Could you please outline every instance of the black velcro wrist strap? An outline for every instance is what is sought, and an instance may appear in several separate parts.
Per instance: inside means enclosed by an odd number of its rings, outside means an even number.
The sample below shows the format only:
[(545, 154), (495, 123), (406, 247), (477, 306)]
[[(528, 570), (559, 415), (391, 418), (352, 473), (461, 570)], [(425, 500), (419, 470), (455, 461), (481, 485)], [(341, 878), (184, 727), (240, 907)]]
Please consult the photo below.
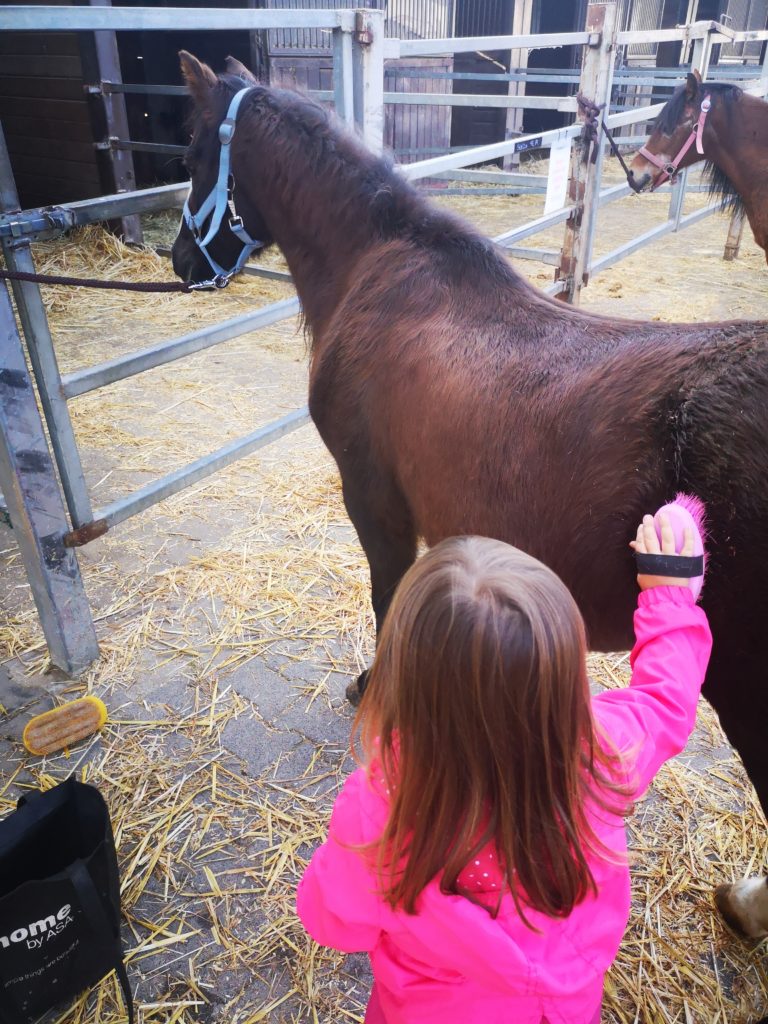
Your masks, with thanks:
[(680, 578), (694, 578), (704, 575), (704, 555), (690, 556), (642, 553), (636, 552), (635, 556), (638, 574), (642, 574)]

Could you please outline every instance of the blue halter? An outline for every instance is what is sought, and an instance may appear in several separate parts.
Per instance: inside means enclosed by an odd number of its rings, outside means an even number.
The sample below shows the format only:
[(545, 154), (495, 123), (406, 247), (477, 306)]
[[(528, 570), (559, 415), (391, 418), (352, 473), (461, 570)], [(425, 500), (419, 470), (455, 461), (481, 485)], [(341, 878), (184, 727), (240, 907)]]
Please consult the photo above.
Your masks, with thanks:
[[(218, 135), (221, 146), (218, 176), (215, 185), (194, 215), (189, 208), (189, 198), (184, 202), (183, 219), (193, 236), (196, 243), (214, 272), (214, 278), (194, 286), (195, 289), (218, 288), (226, 287), (231, 277), (240, 272), (253, 251), (264, 243), (250, 237), (244, 228), (242, 218), (237, 215), (234, 202), (234, 181), (230, 172), (231, 154), (230, 145), (235, 133), (237, 114), (243, 99), (254, 87), (247, 87), (237, 92), (230, 103), (226, 117), (219, 126)], [(229, 270), (225, 270), (212, 258), (207, 248), (219, 231), (226, 213), (231, 214), (227, 226), (243, 246), (235, 265)], [(201, 237), (203, 226), (210, 215), (210, 225), (205, 236)]]

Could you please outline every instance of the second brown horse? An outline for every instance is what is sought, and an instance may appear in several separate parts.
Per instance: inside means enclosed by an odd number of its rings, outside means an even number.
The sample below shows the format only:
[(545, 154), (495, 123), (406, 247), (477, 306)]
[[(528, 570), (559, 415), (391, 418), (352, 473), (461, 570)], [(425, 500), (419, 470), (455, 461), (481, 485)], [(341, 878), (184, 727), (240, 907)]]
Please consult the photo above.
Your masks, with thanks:
[[(686, 83), (678, 88), (659, 114), (644, 149), (655, 157), (661, 165), (675, 161), (701, 122), (702, 105), (707, 99), (711, 105), (703, 120), (700, 153), (695, 145), (690, 146), (677, 164), (678, 171), (704, 159), (712, 196), (725, 199), (728, 206), (743, 207), (757, 243), (765, 251), (768, 262), (768, 102), (744, 92), (733, 84), (702, 82), (698, 71), (687, 75)], [(653, 187), (665, 176), (663, 168), (639, 152), (630, 163), (628, 178), (630, 184), (637, 192)]]

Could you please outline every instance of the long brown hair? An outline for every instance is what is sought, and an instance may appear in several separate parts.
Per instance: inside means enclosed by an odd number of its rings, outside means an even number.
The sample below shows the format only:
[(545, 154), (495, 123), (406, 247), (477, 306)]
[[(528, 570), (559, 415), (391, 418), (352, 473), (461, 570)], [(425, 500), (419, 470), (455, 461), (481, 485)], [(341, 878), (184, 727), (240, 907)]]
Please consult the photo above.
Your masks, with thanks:
[(588, 893), (596, 891), (586, 852), (603, 849), (588, 822), (587, 799), (620, 813), (617, 758), (597, 743), (589, 700), (584, 624), (575, 602), (561, 580), (539, 561), (502, 542), (478, 536), (444, 540), (419, 559), (401, 581), (388, 613), (357, 720), (364, 761), (378, 770), (391, 793), (389, 817), (382, 836), (373, 848), (385, 900), (414, 914), (419, 893), (439, 873), (441, 890), (474, 898), (457, 884), (459, 873), (488, 842), (494, 842), (507, 886), (524, 921), (526, 906), (557, 918), (566, 917)]

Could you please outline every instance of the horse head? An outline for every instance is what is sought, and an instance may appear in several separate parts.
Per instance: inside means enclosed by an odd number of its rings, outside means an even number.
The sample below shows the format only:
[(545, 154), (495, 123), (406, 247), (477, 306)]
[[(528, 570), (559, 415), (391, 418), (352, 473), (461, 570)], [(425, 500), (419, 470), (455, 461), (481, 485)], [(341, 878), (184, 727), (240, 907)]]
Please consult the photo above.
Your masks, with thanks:
[(705, 98), (700, 72), (695, 70), (687, 75), (686, 82), (677, 89), (658, 115), (649, 138), (630, 163), (627, 181), (636, 192), (654, 188), (671, 178), (682, 168), (702, 159), (701, 146), (693, 146), (698, 132), (703, 131), (702, 108)]
[(191, 178), (191, 188), (178, 234), (172, 249), (174, 271), (181, 279), (192, 282), (215, 281), (219, 287), (226, 284), (231, 274), (241, 269), (248, 256), (267, 247), (273, 240), (258, 208), (246, 192), (237, 188), (237, 163), (242, 150), (237, 133), (237, 116), (242, 106), (253, 107), (255, 98), (266, 91), (240, 62), (230, 57), (227, 61), (227, 74), (218, 77), (210, 68), (185, 51), (180, 52), (181, 69), (192, 99), (191, 140), (185, 155), (185, 165)]

